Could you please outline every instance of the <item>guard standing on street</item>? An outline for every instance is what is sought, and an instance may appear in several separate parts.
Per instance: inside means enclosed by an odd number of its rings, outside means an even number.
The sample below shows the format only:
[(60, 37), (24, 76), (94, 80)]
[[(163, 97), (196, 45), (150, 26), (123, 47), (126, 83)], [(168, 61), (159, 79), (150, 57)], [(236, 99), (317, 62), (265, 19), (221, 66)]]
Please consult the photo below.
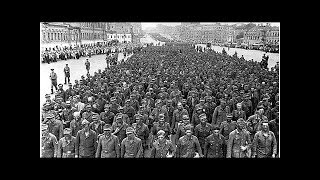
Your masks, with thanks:
[[(69, 85), (70, 81), (70, 67), (69, 69), (68, 65), (67, 63), (64, 69), (65, 77), (65, 83), (63, 84), (67, 84), (67, 82)], [(68, 80), (68, 82), (66, 81)]]
[(56, 157), (57, 147), (57, 140), (55, 136), (53, 134), (49, 133), (48, 129), (48, 125), (46, 124), (42, 124), (42, 128), (41, 126), (42, 132), (42, 139), (41, 144), (42, 142), (41, 149), (41, 153), (42, 153), (41, 157), (46, 158), (51, 158)]
[(75, 156), (75, 144), (76, 140), (75, 137), (71, 135), (71, 129), (69, 128), (65, 128), (64, 131), (64, 137), (59, 140), (58, 144), (57, 157), (60, 158), (74, 158)]
[(90, 61), (89, 63), (88, 59), (86, 59), (85, 66), (86, 66), (87, 74), (89, 74), (90, 66)]
[(55, 87), (56, 91), (58, 89), (57, 86), (57, 75), (54, 71), (54, 69), (51, 69), (50, 77), (51, 83), (51, 94), (53, 94), (53, 87)]

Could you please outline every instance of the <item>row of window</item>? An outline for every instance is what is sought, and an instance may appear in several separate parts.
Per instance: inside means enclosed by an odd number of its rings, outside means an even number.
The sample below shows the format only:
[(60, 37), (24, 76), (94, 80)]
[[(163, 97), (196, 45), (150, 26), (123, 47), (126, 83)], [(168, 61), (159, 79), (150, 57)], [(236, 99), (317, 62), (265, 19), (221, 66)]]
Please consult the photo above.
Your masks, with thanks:
[(93, 26), (97, 28), (104, 28), (104, 27), (103, 23), (92, 23), (84, 22), (83, 25), (85, 27), (92, 27)]
[(251, 40), (259, 40), (260, 38), (260, 36), (246, 36), (246, 39)]
[[(65, 31), (64, 33), (60, 32), (61, 33), (57, 32), (44, 32), (43, 35), (43, 40), (48, 41), (67, 41), (69, 38), (68, 39), (68, 35)], [(76, 40), (77, 38), (75, 34), (70, 34), (70, 41), (71, 40)]]

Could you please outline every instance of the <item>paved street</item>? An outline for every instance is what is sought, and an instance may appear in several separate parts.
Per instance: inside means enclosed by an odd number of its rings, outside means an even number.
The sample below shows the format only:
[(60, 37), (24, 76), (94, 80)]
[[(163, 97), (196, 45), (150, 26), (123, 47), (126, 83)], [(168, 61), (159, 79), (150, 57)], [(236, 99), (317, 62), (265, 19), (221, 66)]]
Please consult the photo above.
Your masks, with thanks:
[[(58, 84), (60, 83), (64, 84), (64, 73), (63, 69), (64, 69), (66, 63), (70, 68), (70, 82), (73, 83), (77, 79), (79, 81), (82, 75), (86, 75), (87, 72), (84, 65), (87, 58), (89, 59), (90, 63), (90, 74), (92, 74), (100, 69), (102, 70), (106, 68), (106, 61), (105, 59), (106, 55), (104, 54), (102, 55), (95, 55), (90, 58), (86, 57), (82, 57), (78, 59), (66, 60), (68, 61), (60, 60), (60, 61), (48, 64), (46, 63), (41, 63), (40, 66), (40, 109), (45, 101), (45, 97), (44, 99), (45, 94), (50, 94), (51, 92), (51, 82), (49, 78), (49, 77), (51, 70), (50, 70), (52, 67), (57, 74), (57, 80)], [(124, 58), (123, 53), (119, 53), (118, 60), (119, 61)], [(66, 89), (69, 87), (66, 85), (64, 85), (64, 89)], [(128, 56), (124, 59), (126, 59), (130, 56)], [(55, 93), (55, 88), (54, 91)]]
[[(267, 53), (262, 51), (254, 50), (249, 50), (238, 48), (230, 48), (229, 51), (227, 47), (213, 46), (212, 45), (212, 49), (216, 51), (221, 53), (223, 48), (224, 48), (226, 52), (230, 55), (233, 55), (236, 51), (238, 55), (238, 57), (241, 57), (243, 55), (246, 60), (250, 60), (252, 59), (255, 61), (261, 62), (263, 54), (265, 54), (269, 56), (268, 64), (268, 68), (274, 67), (277, 64), (275, 63), (280, 61), (280, 54), (278, 53)], [(202, 47), (206, 47), (206, 45), (202, 44), (197, 44), (200, 45)]]

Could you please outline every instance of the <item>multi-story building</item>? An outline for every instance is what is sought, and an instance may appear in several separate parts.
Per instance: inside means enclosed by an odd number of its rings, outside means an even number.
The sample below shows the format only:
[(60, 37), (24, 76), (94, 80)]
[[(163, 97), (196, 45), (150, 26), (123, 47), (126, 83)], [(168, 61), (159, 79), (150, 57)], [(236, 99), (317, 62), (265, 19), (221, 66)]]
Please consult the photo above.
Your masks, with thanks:
[(256, 26), (252, 28), (246, 32), (244, 34), (244, 43), (249, 44), (247, 45), (258, 44), (263, 43), (263, 37), (265, 36), (264, 32), (265, 28), (263, 26), (259, 25), (260, 26)]
[(279, 27), (271, 27), (267, 30), (266, 35), (266, 44), (274, 45), (278, 45), (279, 43)]
[(116, 39), (120, 42), (124, 43), (128, 43), (131, 42), (137, 44), (135, 43), (140, 43), (140, 39), (142, 36), (142, 32), (143, 34), (141, 27), (141, 23), (107, 23), (106, 29), (107, 35), (107, 39)]

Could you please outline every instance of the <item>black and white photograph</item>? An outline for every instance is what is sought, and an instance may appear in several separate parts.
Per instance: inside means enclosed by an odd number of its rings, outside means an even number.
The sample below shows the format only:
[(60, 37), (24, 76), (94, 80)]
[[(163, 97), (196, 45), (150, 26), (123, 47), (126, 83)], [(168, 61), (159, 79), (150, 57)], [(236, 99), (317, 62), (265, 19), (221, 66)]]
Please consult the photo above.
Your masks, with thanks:
[(280, 22), (40, 22), (40, 158), (212, 158), (280, 158), (280, 130), (279, 126), (280, 92)]

